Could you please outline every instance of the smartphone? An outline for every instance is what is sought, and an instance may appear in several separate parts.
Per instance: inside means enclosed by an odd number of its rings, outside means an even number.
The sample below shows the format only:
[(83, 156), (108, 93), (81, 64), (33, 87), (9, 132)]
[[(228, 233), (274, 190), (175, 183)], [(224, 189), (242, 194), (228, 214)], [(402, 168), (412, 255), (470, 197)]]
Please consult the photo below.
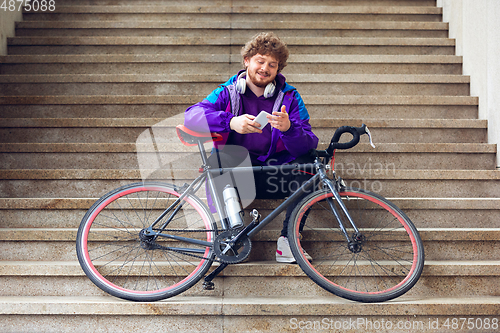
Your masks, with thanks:
[(265, 111), (261, 111), (258, 115), (254, 120), (254, 122), (256, 122), (260, 124), (262, 126), (258, 127), (261, 131), (268, 123), (267, 115), (269, 115), (269, 113)]

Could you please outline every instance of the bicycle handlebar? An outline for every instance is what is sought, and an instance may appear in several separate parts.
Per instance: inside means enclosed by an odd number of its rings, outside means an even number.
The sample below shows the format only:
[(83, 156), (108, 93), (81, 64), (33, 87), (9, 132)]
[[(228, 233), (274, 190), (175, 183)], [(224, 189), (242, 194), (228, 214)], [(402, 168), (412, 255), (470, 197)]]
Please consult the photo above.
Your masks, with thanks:
[[(325, 150), (316, 150), (317, 156), (320, 157), (327, 157), (332, 156), (335, 149), (349, 149), (355, 146), (359, 143), (361, 135), (366, 134), (368, 135), (370, 140), (370, 144), (375, 148), (372, 142), (371, 134), (368, 128), (364, 123), (361, 127), (345, 126), (339, 127), (335, 132), (327, 149)], [(339, 141), (343, 133), (350, 133), (353, 137), (350, 141), (341, 143)]]

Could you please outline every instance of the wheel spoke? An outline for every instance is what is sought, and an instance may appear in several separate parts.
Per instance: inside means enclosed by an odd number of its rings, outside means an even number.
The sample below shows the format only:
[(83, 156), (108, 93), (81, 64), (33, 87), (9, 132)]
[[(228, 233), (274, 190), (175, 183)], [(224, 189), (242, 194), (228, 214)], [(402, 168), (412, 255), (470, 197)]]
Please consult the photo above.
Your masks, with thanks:
[[(172, 239), (147, 237), (142, 231), (146, 228), (170, 205), (177, 200), (179, 195), (172, 186), (157, 183), (149, 184), (139, 183), (125, 186), (108, 194), (99, 200), (105, 204), (96, 204), (87, 213), (80, 226), (77, 237), (77, 254), (87, 276), (103, 290), (117, 297), (139, 301), (157, 300), (173, 296), (189, 288), (203, 276), (211, 265), (212, 251), (206, 252), (206, 248)], [(181, 203), (181, 209), (173, 210), (168, 214), (171, 219), (168, 234), (194, 238), (210, 241), (214, 239), (215, 222), (207, 207), (196, 197), (189, 195)], [(181, 248), (197, 250), (205, 249), (205, 253), (182, 253), (174, 248)], [(193, 228), (200, 232), (193, 233)]]
[[(421, 274), (423, 266), (423, 247), (418, 233), (409, 219), (387, 200), (369, 192), (355, 189), (348, 189), (340, 194), (360, 234), (355, 233), (353, 227), (336, 202), (332, 200), (341, 214), (340, 217), (350, 239), (349, 245), (330, 206), (325, 203), (332, 194), (324, 190), (318, 191), (305, 198), (299, 205), (291, 219), (288, 231), (291, 249), (299, 265), (314, 281), (327, 290), (340, 296), (353, 300), (365, 302), (385, 301), (399, 296), (411, 288)], [(301, 247), (313, 257), (312, 263), (300, 254)], [(299, 240), (297, 236), (300, 229), (300, 225), (304, 225), (304, 239)], [(300, 222), (298, 216), (303, 217)]]

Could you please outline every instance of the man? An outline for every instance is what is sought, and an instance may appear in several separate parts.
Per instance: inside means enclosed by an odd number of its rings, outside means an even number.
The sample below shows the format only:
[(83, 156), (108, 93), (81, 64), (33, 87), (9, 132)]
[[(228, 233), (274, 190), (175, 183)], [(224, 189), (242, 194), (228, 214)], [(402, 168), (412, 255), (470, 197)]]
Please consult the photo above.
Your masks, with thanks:
[[(252, 165), (273, 165), (278, 166), (287, 163), (308, 163), (313, 161), (307, 154), (309, 150), (317, 147), (318, 139), (311, 130), (308, 113), (300, 95), (295, 88), (287, 84), (284, 76), (280, 73), (287, 63), (289, 52), (287, 46), (274, 33), (262, 33), (255, 36), (243, 47), (241, 52), (245, 68), (207, 96), (203, 101), (188, 108), (185, 113), (185, 126), (196, 131), (206, 131), (207, 124), (210, 131), (222, 134), (226, 145), (244, 146), (248, 151)], [(278, 198), (288, 196), (296, 190), (299, 186), (290, 186), (292, 181), (297, 185), (310, 178), (309, 174), (294, 175), (290, 173), (282, 174), (277, 166), (276, 172), (269, 174), (255, 173), (256, 198)], [(295, 261), (288, 245), (287, 226), (294, 204), (288, 207), (281, 234), (278, 240), (276, 261), (290, 263)], [(254, 121), (262, 109), (268, 112), (267, 118), (270, 126), (259, 129), (260, 124)]]

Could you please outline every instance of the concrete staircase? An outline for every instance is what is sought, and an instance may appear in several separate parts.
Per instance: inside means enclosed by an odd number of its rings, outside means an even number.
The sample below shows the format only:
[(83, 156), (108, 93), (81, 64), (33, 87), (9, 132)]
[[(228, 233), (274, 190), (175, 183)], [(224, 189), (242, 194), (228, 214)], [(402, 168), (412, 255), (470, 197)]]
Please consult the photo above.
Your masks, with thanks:
[[(277, 0), (269, 1), (211, 0), (171, 1), (93, 0), (57, 0), (55, 12), (26, 13), (17, 27), (16, 37), (9, 39), (9, 55), (0, 59), (0, 323), (3, 332), (108, 332), (155, 331), (218, 332), (319, 330), (341, 326), (342, 331), (367, 331), (390, 327), (395, 331), (437, 331), (454, 330), (451, 318), (474, 318), (475, 325), (488, 321), (492, 332), (499, 318), (500, 232), (500, 174), (495, 169), (496, 146), (486, 143), (487, 121), (477, 119), (478, 99), (469, 95), (469, 78), (462, 75), (462, 58), (454, 56), (454, 46), (434, 0)], [(273, 260), (280, 220), (258, 236), (250, 263), (228, 267), (216, 281), (216, 291), (209, 292), (196, 285), (184, 295), (156, 303), (130, 303), (105, 295), (87, 279), (76, 260), (75, 241), (77, 227), (86, 210), (97, 198), (120, 185), (140, 180), (135, 143), (139, 134), (168, 117), (172, 127), (182, 122), (182, 112), (242, 67), (238, 49), (255, 33), (263, 30), (276, 31), (288, 44), (292, 53), (285, 74), (289, 82), (300, 90), (310, 113), (312, 126), (324, 145), (338, 126), (368, 124), (378, 147), (373, 150), (365, 141), (353, 150), (337, 154), (337, 170), (349, 183), (379, 192), (399, 205), (418, 227), (424, 240), (427, 260), (422, 278), (406, 296), (381, 304), (358, 304), (327, 294), (306, 277), (297, 266), (276, 264)], [(277, 205), (277, 201), (257, 201), (253, 207), (265, 214)], [(170, 149), (177, 154), (191, 153), (173, 138)], [(181, 173), (188, 180), (197, 170)], [(185, 167), (197, 169), (197, 163)]]

